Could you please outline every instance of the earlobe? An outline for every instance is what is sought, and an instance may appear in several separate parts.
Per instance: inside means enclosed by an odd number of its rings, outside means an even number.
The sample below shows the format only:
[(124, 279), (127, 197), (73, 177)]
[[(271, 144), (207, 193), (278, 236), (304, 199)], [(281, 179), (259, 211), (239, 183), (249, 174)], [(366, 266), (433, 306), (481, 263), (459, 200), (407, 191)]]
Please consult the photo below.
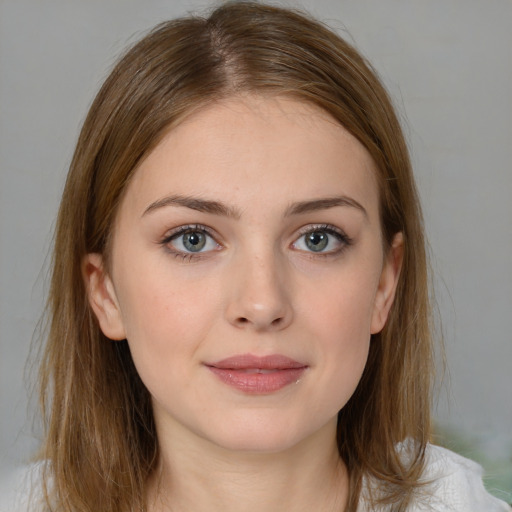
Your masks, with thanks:
[(378, 289), (376, 294), (371, 325), (371, 334), (376, 334), (382, 330), (387, 320), (389, 312), (393, 303), (398, 282), (402, 265), (404, 244), (403, 243), (403, 234), (400, 232), (395, 235), (385, 260), (379, 283)]
[(126, 338), (122, 317), (118, 302), (112, 282), (103, 265), (103, 259), (101, 254), (92, 253), (86, 255), (82, 262), (82, 273), (88, 297), (89, 303), (97, 318), (101, 329), (105, 336), (113, 340), (121, 340)]

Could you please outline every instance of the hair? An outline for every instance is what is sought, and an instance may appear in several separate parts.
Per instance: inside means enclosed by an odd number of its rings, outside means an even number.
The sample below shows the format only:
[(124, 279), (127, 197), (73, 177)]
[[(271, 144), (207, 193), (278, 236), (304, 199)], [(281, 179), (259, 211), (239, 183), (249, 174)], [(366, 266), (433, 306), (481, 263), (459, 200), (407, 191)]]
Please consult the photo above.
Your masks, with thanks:
[[(137, 167), (168, 131), (193, 112), (213, 102), (241, 94), (284, 95), (316, 106), (329, 114), (362, 143), (376, 164), (383, 237), (386, 251), (398, 231), (404, 236), (404, 257), (395, 300), (383, 331), (372, 336), (367, 364), (356, 391), (339, 414), (337, 430), (338, 453), (348, 467), (350, 483), (348, 511), (355, 512), (365, 481), (378, 482), (369, 498), (372, 503), (391, 504), (396, 511), (405, 510), (420, 485), (426, 444), (429, 440), (432, 351), (428, 277), (421, 211), (405, 140), (391, 101), (370, 64), (349, 44), (321, 23), (295, 11), (249, 2), (223, 4), (206, 17), (192, 16), (161, 23), (126, 52), (108, 77), (93, 102), (80, 134), (62, 197), (55, 233), (52, 276), (48, 305), (49, 331), (40, 373), (42, 411), (46, 430), (41, 456), (47, 463), (45, 496), (54, 511), (112, 511), (145, 510), (145, 484), (158, 459), (158, 445), (149, 394), (135, 370), (127, 343), (108, 340), (102, 333), (90, 307), (81, 270), (83, 258), (87, 253), (101, 253), (108, 262), (110, 237), (120, 200)], [(406, 442), (408, 457), (400, 452)]]

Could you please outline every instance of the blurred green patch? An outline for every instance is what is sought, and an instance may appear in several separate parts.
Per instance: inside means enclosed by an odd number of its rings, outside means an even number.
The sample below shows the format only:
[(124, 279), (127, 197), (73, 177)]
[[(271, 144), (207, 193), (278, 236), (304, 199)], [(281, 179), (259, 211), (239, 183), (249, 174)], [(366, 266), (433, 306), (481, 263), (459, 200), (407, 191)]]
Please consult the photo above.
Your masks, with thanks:
[(473, 435), (451, 426), (435, 424), (433, 442), (465, 457), (473, 460), (480, 464), (484, 469), (484, 484), (489, 493), (503, 500), (508, 503), (512, 503), (512, 446), (507, 446), (503, 447), (503, 452), (498, 456), (492, 456), (485, 447), (485, 442), (477, 435)]

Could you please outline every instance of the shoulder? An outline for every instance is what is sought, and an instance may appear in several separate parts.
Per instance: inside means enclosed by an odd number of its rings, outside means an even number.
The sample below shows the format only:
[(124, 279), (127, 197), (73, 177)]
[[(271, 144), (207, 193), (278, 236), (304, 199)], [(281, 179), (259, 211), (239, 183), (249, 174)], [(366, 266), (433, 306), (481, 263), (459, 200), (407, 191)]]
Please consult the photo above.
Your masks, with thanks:
[(441, 512), (511, 512), (510, 506), (487, 492), (482, 482), (483, 472), (481, 466), (474, 462), (439, 446), (429, 445), (427, 449), (425, 471), (422, 479), (425, 484), (425, 493), (422, 505), (418, 505), (413, 511), (420, 512), (434, 510)]
[(44, 512), (46, 509), (43, 503), (42, 478), (44, 463), (38, 462), (14, 471), (8, 476), (0, 480), (0, 512)]
[[(407, 512), (512, 512), (511, 508), (505, 503), (487, 492), (482, 482), (483, 470), (477, 463), (439, 446), (428, 445), (425, 454), (425, 467), (420, 481), (422, 485), (416, 490), (413, 502), (407, 507)], [(390, 512), (395, 509), (391, 506), (372, 507), (369, 493), (378, 496), (383, 484), (372, 479), (364, 479), (361, 501), (357, 512)], [(412, 446), (409, 440), (397, 446), (397, 448), (405, 462), (410, 455)]]

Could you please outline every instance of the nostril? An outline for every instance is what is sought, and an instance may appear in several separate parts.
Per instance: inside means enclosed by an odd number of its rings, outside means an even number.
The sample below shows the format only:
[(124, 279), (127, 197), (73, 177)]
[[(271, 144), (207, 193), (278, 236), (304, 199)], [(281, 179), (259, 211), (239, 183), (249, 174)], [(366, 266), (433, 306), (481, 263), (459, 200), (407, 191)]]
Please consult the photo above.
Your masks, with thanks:
[(239, 314), (234, 314), (231, 318), (227, 315), (230, 324), (239, 329), (253, 329), (257, 331), (264, 331), (268, 329), (275, 330), (280, 330), (287, 327), (293, 316), (286, 311), (277, 311), (277, 308), (264, 308), (258, 305), (258, 307), (254, 307), (252, 311), (238, 311), (238, 313), (247, 313), (243, 316)]

